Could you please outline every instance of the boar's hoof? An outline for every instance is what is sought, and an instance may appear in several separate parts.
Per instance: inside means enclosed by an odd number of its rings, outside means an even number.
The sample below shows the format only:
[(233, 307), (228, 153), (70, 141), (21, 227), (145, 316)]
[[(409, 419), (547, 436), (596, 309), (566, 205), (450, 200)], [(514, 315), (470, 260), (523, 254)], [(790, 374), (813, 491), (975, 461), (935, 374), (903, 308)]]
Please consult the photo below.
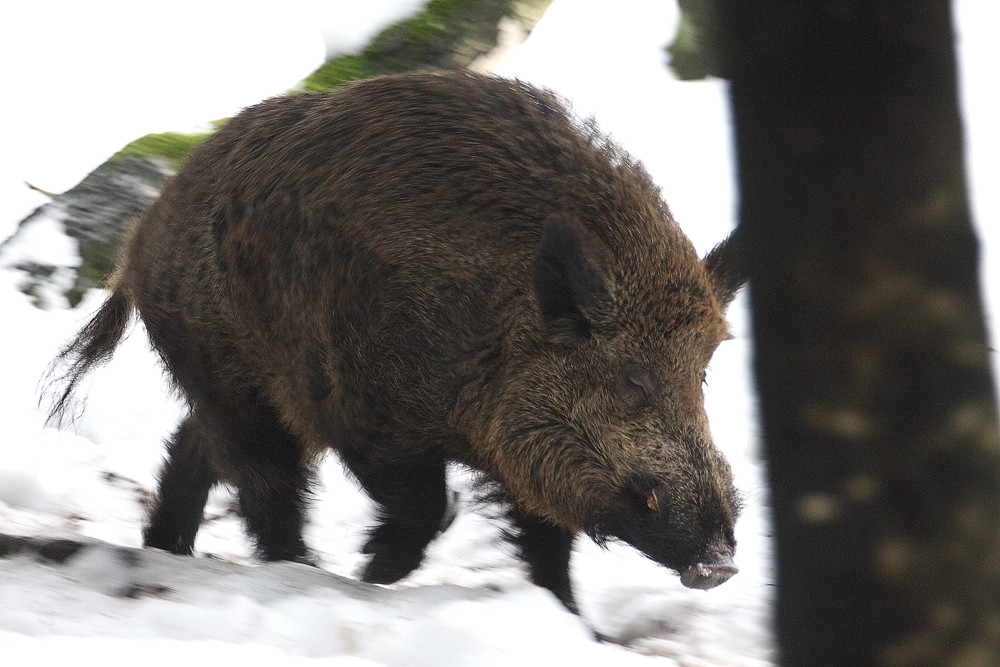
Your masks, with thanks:
[(720, 555), (710, 560), (697, 563), (682, 570), (680, 574), (681, 582), (685, 587), (705, 590), (713, 588), (725, 582), (738, 572), (738, 569), (729, 555)]
[(404, 558), (388, 556), (384, 554), (376, 554), (365, 567), (360, 576), (361, 581), (378, 584), (392, 584), (401, 579), (418, 567), (422, 559), (422, 553), (415, 558)]

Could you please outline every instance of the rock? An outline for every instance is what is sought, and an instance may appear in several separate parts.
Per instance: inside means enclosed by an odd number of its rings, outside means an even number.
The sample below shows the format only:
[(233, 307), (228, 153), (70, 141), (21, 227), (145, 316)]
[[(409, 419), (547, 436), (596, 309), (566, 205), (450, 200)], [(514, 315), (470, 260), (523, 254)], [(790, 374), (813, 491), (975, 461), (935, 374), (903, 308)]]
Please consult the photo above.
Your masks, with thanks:
[(59, 300), (63, 298), (74, 307), (88, 289), (102, 286), (113, 268), (119, 242), (127, 225), (136, 218), (155, 200), (166, 181), (174, 172), (174, 163), (163, 158), (125, 157), (106, 162), (93, 171), (72, 189), (54, 196), (51, 202), (42, 205), (21, 221), (13, 234), (0, 245), (0, 267), (17, 269), (25, 273), (20, 288), (41, 307), (60, 305)]

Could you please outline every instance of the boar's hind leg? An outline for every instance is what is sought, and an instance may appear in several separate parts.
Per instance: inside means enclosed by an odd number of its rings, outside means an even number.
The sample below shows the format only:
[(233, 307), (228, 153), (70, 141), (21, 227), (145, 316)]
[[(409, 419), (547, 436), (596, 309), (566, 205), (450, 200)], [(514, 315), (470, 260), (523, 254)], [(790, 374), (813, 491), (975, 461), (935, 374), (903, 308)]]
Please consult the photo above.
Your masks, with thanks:
[(571, 612), (578, 615), (579, 611), (572, 590), (569, 572), (569, 565), (575, 533), (555, 525), (541, 518), (528, 513), (515, 506), (509, 512), (509, 517), (513, 523), (513, 529), (507, 536), (518, 547), (521, 560), (527, 565), (531, 580), (537, 585), (552, 591), (560, 602)]
[(176, 554), (191, 555), (194, 541), (203, 517), (203, 511), (210, 489), (217, 481), (205, 452), (211, 445), (211, 434), (193, 414), (185, 419), (168, 442), (167, 457), (160, 476), (158, 496), (143, 534), (145, 546), (165, 550)]
[(270, 409), (262, 408), (252, 413), (232, 434), (232, 446), (228, 449), (229, 457), (225, 464), (229, 469), (229, 476), (236, 487), (240, 509), (248, 532), (256, 539), (259, 555), (267, 561), (283, 560), (311, 564), (302, 535), (306, 506), (306, 499), (312, 479), (312, 470), (303, 462), (304, 454), (300, 440), (283, 427)]
[(445, 465), (443, 460), (414, 460), (398, 461), (381, 459), (377, 462), (357, 449), (352, 449), (340, 452), (345, 464), (358, 480), (368, 494), (378, 505), (378, 523), (370, 532), (370, 536), (362, 551), (373, 556), (361, 574), (362, 581), (385, 584), (392, 583), (404, 577), (420, 565), (427, 545), (443, 527), (448, 509)]
[(191, 553), (209, 491), (217, 481), (232, 483), (236, 488), (241, 512), (248, 532), (255, 538), (260, 555), (263, 559), (308, 562), (302, 531), (310, 473), (302, 461), (302, 447), (299, 441), (278, 423), (273, 411), (254, 402), (230, 404), (226, 410), (213, 410), (203, 404), (182, 424), (169, 443), (166, 463), (161, 474), (157, 501), (144, 534), (144, 545), (183, 554)]

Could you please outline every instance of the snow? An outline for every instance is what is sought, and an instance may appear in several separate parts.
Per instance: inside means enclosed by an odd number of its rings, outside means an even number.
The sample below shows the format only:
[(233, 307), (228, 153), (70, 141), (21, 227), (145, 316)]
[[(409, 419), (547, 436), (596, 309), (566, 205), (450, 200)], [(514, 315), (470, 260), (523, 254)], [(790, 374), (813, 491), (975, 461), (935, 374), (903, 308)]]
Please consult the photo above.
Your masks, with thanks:
[[(102, 660), (105, 664), (245, 661), (348, 666), (407, 665), (605, 665), (764, 666), (775, 660), (769, 619), (774, 580), (767, 494), (757, 443), (744, 301), (738, 299), (730, 313), (738, 336), (718, 350), (709, 375), (707, 406), (716, 441), (728, 455), (748, 504), (737, 530), (739, 575), (713, 591), (685, 590), (674, 575), (621, 544), (604, 550), (581, 538), (572, 569), (583, 618), (567, 614), (549, 593), (529, 584), (489, 516), (472, 506), (466, 473), (451, 471), (461, 502), (456, 522), (430, 547), (424, 566), (392, 588), (355, 582), (370, 504), (332, 459), (324, 463), (306, 534), (321, 567), (254, 563), (228, 492), (212, 493), (194, 559), (139, 550), (142, 518), (166, 437), (181, 414), (138, 327), (109, 364), (88, 381), (86, 409), (71, 430), (46, 427), (36, 404), (40, 378), (48, 361), (104, 298), (93, 290), (78, 310), (38, 310), (17, 289), (17, 274), (1, 270), (0, 309), (5, 321), (0, 340), (2, 435), (0, 439), (0, 533), (86, 540), (89, 545), (61, 563), (31, 553), (0, 558), (0, 649), (6, 663)], [(529, 40), (499, 65), (498, 72), (555, 88), (648, 165), (679, 221), (703, 253), (733, 225), (733, 189), (724, 85), (718, 82), (677, 83), (662, 69), (662, 46), (672, 33), (674, 8), (662, 0), (620, 0), (611, 15), (594, 0), (557, 0)], [(993, 332), (1000, 275), (988, 260), (1000, 238), (988, 222), (997, 218), (998, 93), (990, 72), (999, 48), (990, 33), (998, 9), (965, 0), (957, 4), (972, 193), (986, 253), (987, 303)], [(51, 108), (66, 102), (45, 95), (37, 118), (23, 112), (12, 123), (20, 129), (0, 178), (3, 193), (25, 177), (51, 189), (70, 186), (120, 145), (144, 132), (183, 128), (184, 123), (104, 132), (93, 117), (80, 127)], [(312, 23), (301, 18), (311, 3), (294, 1), (272, 27), (276, 36), (267, 58), (270, 75), (266, 91), (235, 78), (231, 97), (202, 107), (202, 92), (185, 93), (190, 80), (165, 79), (163, 97), (187, 101), (182, 118), (212, 119), (290, 86), (309, 71), (316, 50), (348, 43), (383, 18), (355, 16), (339, 34), (332, 14)], [(46, 37), (49, 48), (72, 54), (94, 83), (69, 88), (78, 99), (105, 105), (119, 79), (95, 81), (105, 51), (86, 47), (107, 32), (93, 19), (62, 17), (53, 28), (35, 8), (35, 27), (13, 44), (35, 43), (16, 61), (25, 71), (14, 82), (39, 92), (31, 76), (45, 74), (33, 35)], [(245, 42), (234, 35), (224, 11), (199, 2), (200, 36), (220, 32), (225, 65), (232, 70), (266, 29), (264, 20), (242, 19), (237, 27), (252, 24)], [(4, 199), (0, 229), (11, 229), (30, 209), (21, 196)], [(44, 252), (62, 256), (68, 249), (43, 226), (37, 242)], [(135, 56), (159, 58), (160, 35)], [(216, 57), (194, 48), (198, 70)], [(406, 3), (377, 2), (388, 17)], [(595, 642), (592, 627), (612, 641)], [(55, 131), (54, 144), (38, 139)], [(183, 31), (175, 21), (164, 29)], [(287, 59), (276, 56), (288, 44)]]

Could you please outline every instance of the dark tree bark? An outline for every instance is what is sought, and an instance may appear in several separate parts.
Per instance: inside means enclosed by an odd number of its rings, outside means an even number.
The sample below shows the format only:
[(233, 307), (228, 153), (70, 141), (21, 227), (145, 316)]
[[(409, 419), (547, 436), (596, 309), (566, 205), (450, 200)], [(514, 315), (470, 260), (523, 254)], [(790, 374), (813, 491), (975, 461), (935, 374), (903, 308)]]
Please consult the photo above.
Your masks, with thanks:
[(778, 636), (782, 665), (1000, 665), (1000, 451), (994, 390), (977, 278), (978, 252), (966, 198), (950, 10), (946, 0), (719, 0), (718, 13), (735, 122), (741, 204), (740, 224), (750, 266), (756, 373), (778, 540)]

